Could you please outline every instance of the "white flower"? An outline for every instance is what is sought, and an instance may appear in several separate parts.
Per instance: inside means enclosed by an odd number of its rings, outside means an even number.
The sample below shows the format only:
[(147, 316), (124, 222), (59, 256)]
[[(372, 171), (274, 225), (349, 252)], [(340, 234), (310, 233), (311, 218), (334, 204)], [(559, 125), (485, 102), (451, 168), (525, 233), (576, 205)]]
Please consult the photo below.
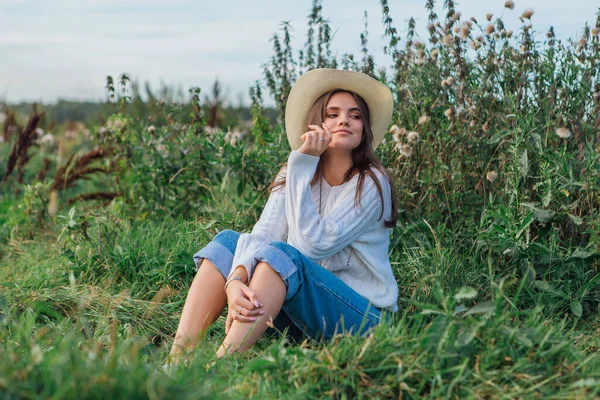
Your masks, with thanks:
[(420, 138), (419, 134), (416, 132), (412, 131), (407, 133), (407, 140), (411, 143), (418, 143)]
[(402, 144), (401, 153), (402, 155), (407, 158), (411, 156), (413, 152), (413, 150), (411, 146), (407, 144), (403, 145)]
[(466, 40), (468, 37), (470, 33), (470, 27), (466, 24), (464, 24), (460, 29), (460, 35), (461, 39)]
[(453, 44), (453, 39), (452, 35), (448, 34), (442, 38), (442, 43), (447, 46), (449, 46)]
[(429, 122), (430, 118), (430, 117), (424, 114), (419, 118), (418, 123), (420, 125), (424, 125)]
[(497, 179), (498, 175), (497, 172), (492, 170), (493, 171), (488, 171), (486, 174), (486, 178), (489, 182), (493, 182)]
[(38, 144), (46, 146), (53, 146), (55, 142), (54, 136), (50, 133), (47, 133), (39, 139), (37, 141)]
[(4, 124), (4, 123), (6, 120), (8, 118), (6, 113), (0, 113), (0, 125)]
[(31, 351), (31, 358), (34, 365), (37, 365), (41, 363), (43, 359), (43, 352), (41, 349), (39, 345), (36, 344), (32, 346)]
[(155, 135), (156, 129), (154, 125), (150, 125), (147, 129), (148, 132), (153, 135), (154, 133)]
[(389, 129), (389, 134), (393, 136), (399, 133), (400, 132), (400, 128), (395, 124)]
[(44, 132), (43, 129), (39, 128), (37, 128), (36, 127), (35, 132), (38, 138), (42, 138), (40, 137), (44, 136)]
[(566, 139), (570, 137), (571, 137), (572, 133), (568, 128), (562, 127), (556, 129), (556, 134), (561, 138)]
[(522, 18), (526, 19), (530, 19), (533, 14), (534, 14), (534, 10), (532, 9), (527, 9), (523, 12), (522, 17)]

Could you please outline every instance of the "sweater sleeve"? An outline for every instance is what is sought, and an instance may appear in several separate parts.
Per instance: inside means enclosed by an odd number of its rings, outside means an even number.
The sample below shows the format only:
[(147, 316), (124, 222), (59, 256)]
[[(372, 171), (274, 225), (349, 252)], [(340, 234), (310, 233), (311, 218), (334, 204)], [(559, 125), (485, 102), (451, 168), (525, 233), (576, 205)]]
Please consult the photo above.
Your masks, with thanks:
[[(367, 177), (364, 182), (359, 207), (355, 202), (355, 197), (357, 180), (353, 180), (352, 184), (346, 189), (334, 208), (323, 218), (318, 212), (317, 206), (312, 200), (310, 186), (319, 158), (294, 151), (289, 157), (286, 190), (286, 213), (290, 231), (294, 231), (294, 241), (299, 250), (307, 256), (315, 260), (321, 260), (329, 257), (352, 243), (367, 230), (383, 222), (380, 218), (382, 207), (382, 203), (375, 184), (372, 179)], [(391, 198), (389, 185), (386, 179), (378, 179), (382, 188), (384, 199)]]
[[(237, 267), (241, 265), (245, 268), (250, 279), (257, 262), (254, 257), (256, 252), (273, 241), (284, 241), (288, 233), (288, 227), (285, 210), (285, 190), (281, 187), (272, 190), (258, 222), (254, 226), (250, 234), (245, 233), (241, 234), (238, 240), (229, 277)], [(280, 175), (284, 172), (283, 170)]]

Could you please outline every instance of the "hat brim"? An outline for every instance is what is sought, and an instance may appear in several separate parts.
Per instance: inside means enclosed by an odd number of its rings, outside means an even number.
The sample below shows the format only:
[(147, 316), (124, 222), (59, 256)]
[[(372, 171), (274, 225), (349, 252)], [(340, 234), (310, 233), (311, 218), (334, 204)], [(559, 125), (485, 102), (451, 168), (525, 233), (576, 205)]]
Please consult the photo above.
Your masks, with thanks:
[(316, 101), (326, 92), (339, 89), (355, 93), (364, 99), (369, 109), (371, 126), (373, 134), (373, 148), (377, 147), (381, 142), (390, 124), (393, 111), (393, 98), (390, 89), (384, 84), (360, 72), (330, 69), (314, 69), (302, 75), (295, 83), (288, 96), (285, 115), (285, 123), (287, 136), (290, 147), (294, 150), (298, 149), (304, 143), (300, 138), (308, 129), (308, 112)]

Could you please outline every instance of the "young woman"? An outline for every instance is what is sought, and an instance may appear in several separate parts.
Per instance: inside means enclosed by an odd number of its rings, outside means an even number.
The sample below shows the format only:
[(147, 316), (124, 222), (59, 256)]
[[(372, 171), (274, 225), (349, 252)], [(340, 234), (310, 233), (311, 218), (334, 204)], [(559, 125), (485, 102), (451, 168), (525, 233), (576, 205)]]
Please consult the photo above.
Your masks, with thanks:
[(271, 193), (260, 219), (248, 235), (224, 230), (194, 256), (198, 271), (189, 291), (171, 352), (175, 360), (192, 348), (228, 305), (228, 312), (225, 327), (226, 337), (217, 352), (218, 356), (249, 349), (271, 324), (288, 327), (315, 339), (329, 338), (340, 332), (364, 333), (381, 321), (386, 311), (397, 311), (398, 289), (388, 257), (390, 228), (396, 224), (397, 214), (393, 182), (375, 155), (374, 149), (381, 141), (390, 123), (393, 107), (393, 98), (388, 87), (362, 73), (318, 68), (301, 76), (291, 90), (286, 109), (286, 131), (292, 151), (287, 162), (271, 186)]

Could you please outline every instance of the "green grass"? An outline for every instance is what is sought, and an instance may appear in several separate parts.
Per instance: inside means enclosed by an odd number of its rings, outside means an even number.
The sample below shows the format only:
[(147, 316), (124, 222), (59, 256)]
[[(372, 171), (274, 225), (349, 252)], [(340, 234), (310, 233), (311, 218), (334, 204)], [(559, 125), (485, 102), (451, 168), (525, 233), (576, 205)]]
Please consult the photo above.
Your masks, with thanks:
[[(164, 373), (160, 367), (168, 353), (185, 295), (195, 271), (190, 255), (209, 241), (219, 227), (209, 222), (168, 219), (158, 222), (113, 219), (99, 214), (88, 225), (85, 236), (78, 226), (63, 234), (60, 241), (48, 235), (30, 240), (13, 239), (2, 246), (0, 344), (0, 392), (6, 398), (245, 398), (259, 396), (265, 398), (542, 398), (593, 398), (600, 395), (599, 341), (593, 319), (583, 320), (545, 312), (543, 305), (527, 309), (516, 307), (508, 279), (492, 279), (483, 272), (488, 269), (454, 250), (449, 232), (438, 232), (438, 239), (450, 246), (437, 245), (430, 231), (431, 247), (405, 247), (391, 253), (401, 290), (401, 310), (390, 327), (380, 326), (368, 338), (340, 336), (327, 343), (288, 344), (284, 337), (263, 338), (251, 352), (216, 361), (214, 353), (224, 335), (222, 317), (194, 353), (191, 362)], [(427, 237), (426, 232), (408, 229), (404, 233), (417, 241)], [(465, 284), (478, 289), (457, 293)]]

